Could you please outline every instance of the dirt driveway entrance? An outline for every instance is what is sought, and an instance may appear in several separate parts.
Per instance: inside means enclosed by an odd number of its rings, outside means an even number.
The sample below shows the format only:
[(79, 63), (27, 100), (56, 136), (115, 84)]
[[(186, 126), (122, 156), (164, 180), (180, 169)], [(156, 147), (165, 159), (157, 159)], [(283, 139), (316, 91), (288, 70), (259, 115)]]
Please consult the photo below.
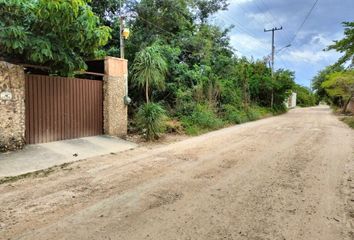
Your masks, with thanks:
[(354, 195), (354, 132), (332, 115), (326, 106), (306, 109), (296, 109), (284, 115), (229, 128), (168, 145), (146, 148), (139, 148), (121, 153), (75, 163), (58, 170), (46, 177), (30, 178), (0, 185), (0, 239), (125, 239), (130, 240), (151, 239), (155, 240), (186, 239), (230, 239), (315, 240), (353, 239)]

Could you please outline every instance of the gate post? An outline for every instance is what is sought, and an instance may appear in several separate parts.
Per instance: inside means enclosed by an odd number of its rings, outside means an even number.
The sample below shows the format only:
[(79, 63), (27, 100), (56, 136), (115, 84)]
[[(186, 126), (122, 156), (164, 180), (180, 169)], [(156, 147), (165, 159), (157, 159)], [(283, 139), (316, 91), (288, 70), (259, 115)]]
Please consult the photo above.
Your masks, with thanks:
[(124, 102), (124, 98), (127, 94), (128, 69), (128, 61), (124, 59), (117, 58), (111, 57), (106, 57), (104, 63), (105, 67), (104, 86), (104, 132), (106, 135), (122, 137), (126, 136), (127, 132), (128, 118), (128, 109)]
[(23, 147), (25, 143), (24, 139), (25, 131), (25, 77), (23, 67), (2, 61), (0, 61), (0, 152), (19, 149)]

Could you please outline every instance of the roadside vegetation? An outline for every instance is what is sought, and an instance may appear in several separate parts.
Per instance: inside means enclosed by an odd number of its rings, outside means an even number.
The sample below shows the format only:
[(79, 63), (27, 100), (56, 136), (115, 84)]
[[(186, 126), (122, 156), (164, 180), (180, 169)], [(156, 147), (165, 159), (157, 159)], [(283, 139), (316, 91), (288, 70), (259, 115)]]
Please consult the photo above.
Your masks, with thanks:
[(354, 129), (354, 116), (347, 116), (340, 119), (350, 127)]
[[(299, 106), (310, 106), (315, 104), (314, 96), (309, 89), (294, 84), (294, 72), (287, 69), (278, 69), (272, 74), (267, 61), (237, 56), (230, 43), (229, 33), (233, 26), (220, 27), (212, 24), (209, 20), (215, 13), (228, 9), (228, 0), (140, 0), (122, 0), (122, 13), (127, 16), (126, 23), (132, 33), (125, 45), (126, 58), (130, 61), (129, 78), (129, 91), (133, 102), (129, 110), (131, 120), (129, 131), (142, 133), (148, 141), (156, 139), (167, 129), (174, 131), (170, 126), (163, 126), (168, 122), (179, 122), (174, 126), (182, 126), (186, 133), (194, 135), (213, 130), (232, 124), (238, 124), (285, 112), (284, 102), (293, 90), (299, 93)], [(68, 76), (73, 75), (86, 67), (84, 60), (106, 55), (119, 56), (119, 47), (120, 1), (114, 0), (68, 0), (58, 1), (32, 0), (28, 1), (8, 0), (0, 0), (0, 27), (5, 28), (0, 34), (0, 55), (9, 55), (25, 60), (30, 63), (50, 66), (53, 74)]]
[(317, 101), (317, 96), (308, 88), (300, 85), (296, 85), (294, 89), (294, 90), (297, 94), (297, 106), (304, 107), (312, 106), (316, 105)]
[(344, 22), (344, 37), (342, 40), (336, 41), (326, 49), (329, 50), (335, 50), (343, 54), (337, 62), (332, 65), (327, 67), (319, 72), (313, 79), (313, 89), (315, 90), (317, 98), (317, 102), (324, 101), (332, 106), (333, 109), (340, 109), (340, 113), (346, 117), (341, 117), (341, 120), (346, 123), (351, 127), (354, 128), (354, 120), (353, 113), (348, 108), (350, 102), (354, 100), (354, 44), (353, 46), (354, 38), (354, 22)]

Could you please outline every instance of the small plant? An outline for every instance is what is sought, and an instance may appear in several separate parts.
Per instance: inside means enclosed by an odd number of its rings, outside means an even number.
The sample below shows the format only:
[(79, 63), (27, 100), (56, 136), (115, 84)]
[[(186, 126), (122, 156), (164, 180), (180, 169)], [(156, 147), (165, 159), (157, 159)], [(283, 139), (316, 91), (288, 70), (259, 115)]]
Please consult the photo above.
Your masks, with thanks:
[(223, 106), (223, 117), (227, 122), (235, 124), (240, 124), (248, 121), (248, 118), (246, 113), (245, 112), (238, 109), (234, 106), (229, 104)]
[(141, 106), (140, 107), (136, 115), (136, 122), (139, 129), (144, 135), (145, 139), (149, 141), (152, 140), (157, 140), (164, 131), (165, 129), (166, 112), (160, 104), (149, 102), (151, 103), (146, 103)]
[(204, 132), (211, 130), (214, 130), (220, 128), (224, 126), (224, 122), (219, 118), (217, 116), (213, 110), (212, 108), (207, 105), (199, 104), (197, 104), (194, 110), (191, 114), (191, 115), (183, 117), (182, 119), (182, 123), (185, 128), (187, 134), (192, 135), (197, 135)]
[(273, 114), (276, 115), (281, 114), (287, 112), (287, 109), (285, 105), (284, 104), (280, 104), (278, 105), (274, 105), (272, 109)]
[(251, 108), (246, 111), (247, 117), (249, 121), (254, 121), (258, 119), (259, 117), (258, 112)]

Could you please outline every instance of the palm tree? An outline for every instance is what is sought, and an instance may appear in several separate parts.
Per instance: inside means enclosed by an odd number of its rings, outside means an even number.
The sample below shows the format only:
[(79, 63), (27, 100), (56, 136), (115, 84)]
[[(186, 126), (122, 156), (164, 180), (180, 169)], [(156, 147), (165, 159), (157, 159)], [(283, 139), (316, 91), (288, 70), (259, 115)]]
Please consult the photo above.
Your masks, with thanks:
[(165, 86), (165, 77), (167, 70), (167, 63), (165, 59), (161, 53), (160, 48), (158, 44), (154, 44), (149, 46), (137, 53), (132, 67), (133, 75), (133, 79), (139, 87), (143, 88), (145, 87), (146, 102), (149, 103), (149, 87), (155, 87), (159, 90), (163, 90)]

